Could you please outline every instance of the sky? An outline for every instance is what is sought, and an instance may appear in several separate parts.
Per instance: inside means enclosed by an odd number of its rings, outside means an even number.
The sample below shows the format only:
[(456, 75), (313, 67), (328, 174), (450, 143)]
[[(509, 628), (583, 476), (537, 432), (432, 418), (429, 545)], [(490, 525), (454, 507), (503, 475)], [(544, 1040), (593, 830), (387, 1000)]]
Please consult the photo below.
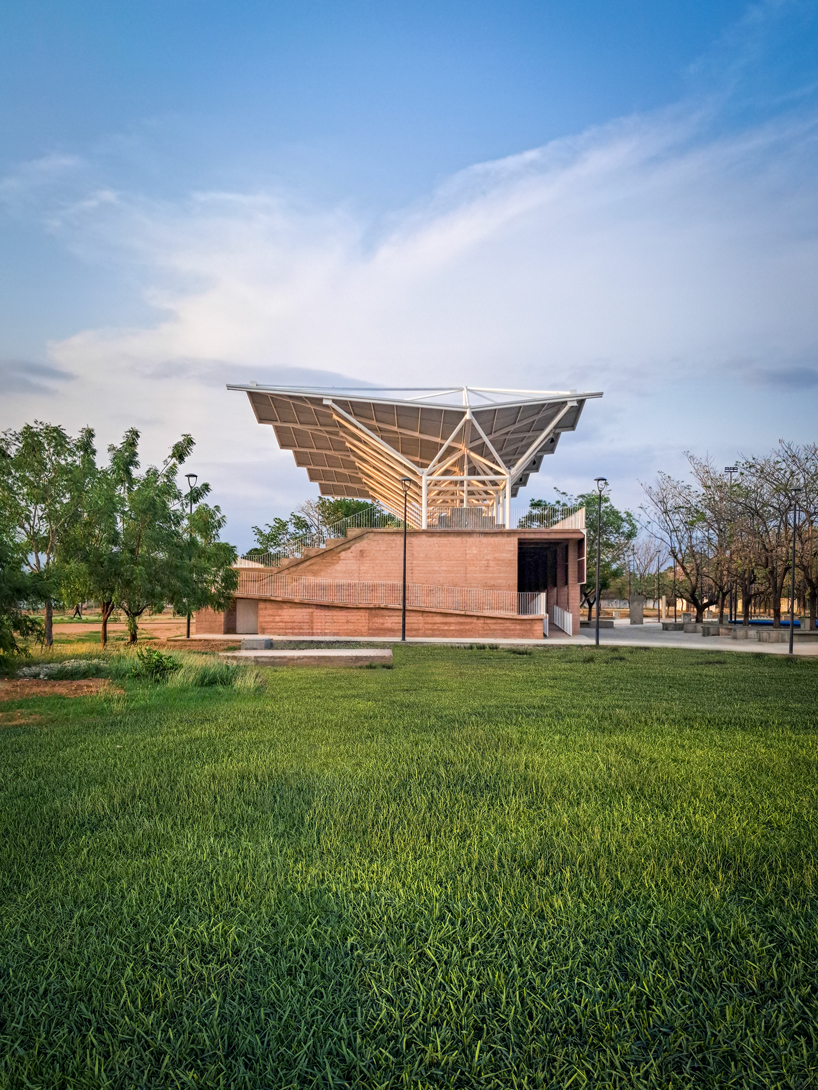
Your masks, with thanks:
[(243, 549), (251, 545), (251, 527), (285, 514), (316, 491), (228, 382), (480, 386), (603, 391), (519, 499), (586, 490), (597, 475), (609, 478), (615, 502), (635, 508), (658, 470), (684, 475), (686, 450), (724, 464), (788, 441), (815, 442), (818, 392), (818, 0), (642, 2), (635, 0), (364, 0), (234, 1), (194, 0), (5, 0), (0, 9), (0, 429), (37, 419), (96, 430), (100, 454), (130, 426), (140, 428), (144, 463), (160, 461), (180, 433), (191, 432), (198, 443), (190, 463), (228, 516), (227, 537)]

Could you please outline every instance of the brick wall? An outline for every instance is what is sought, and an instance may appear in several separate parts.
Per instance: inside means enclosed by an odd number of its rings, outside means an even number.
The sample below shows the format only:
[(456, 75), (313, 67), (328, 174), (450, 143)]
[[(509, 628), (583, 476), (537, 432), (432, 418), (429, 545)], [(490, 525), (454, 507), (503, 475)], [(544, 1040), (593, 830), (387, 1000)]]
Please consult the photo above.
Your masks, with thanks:
[(193, 631), (198, 635), (217, 635), (236, 632), (236, 609), (235, 601), (225, 613), (217, 612), (210, 609), (204, 609), (196, 612), (193, 617), (194, 622)]
[[(503, 533), (487, 534), (451, 531), (441, 532), (410, 531), (407, 535), (407, 580), (413, 583), (489, 589), (517, 590), (517, 537)], [(350, 581), (400, 581), (402, 577), (403, 536), (400, 530), (352, 534), (341, 543), (284, 569), (289, 573), (329, 580)]]
[[(579, 632), (580, 587), (576, 582), (579, 532), (525, 530), (520, 532), (436, 531), (410, 531), (407, 535), (407, 578), (410, 583), (516, 591), (518, 539), (559, 541), (568, 545), (559, 566), (562, 585), (547, 592), (549, 613), (555, 603), (573, 614), (575, 633)], [(403, 534), (398, 530), (353, 531), (348, 537), (301, 559), (293, 559), (277, 569), (288, 574), (326, 580), (399, 582), (402, 577)], [(299, 635), (373, 635), (400, 636), (400, 610), (352, 608), (259, 600), (259, 630), (260, 634)], [(406, 634), (420, 636), (541, 637), (541, 622), (528, 618), (498, 618), (409, 610)], [(235, 632), (235, 607), (224, 619), (208, 610), (195, 615), (197, 633)]]
[[(303, 603), (262, 600), (259, 604), (259, 634), (275, 636), (341, 636), (360, 637), (375, 636), (401, 638), (401, 610), (394, 608), (367, 608), (326, 606)], [(435, 638), (542, 638), (542, 620), (538, 618), (490, 617), (408, 609), (407, 614), (407, 636)]]

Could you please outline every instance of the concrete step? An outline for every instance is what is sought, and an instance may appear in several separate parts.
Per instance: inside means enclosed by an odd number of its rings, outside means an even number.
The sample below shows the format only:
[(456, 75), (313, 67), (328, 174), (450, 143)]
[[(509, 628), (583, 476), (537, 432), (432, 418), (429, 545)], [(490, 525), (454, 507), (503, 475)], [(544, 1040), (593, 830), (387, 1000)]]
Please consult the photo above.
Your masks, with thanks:
[(255, 665), (273, 667), (296, 666), (353, 667), (376, 666), (393, 667), (393, 656), (392, 649), (371, 648), (317, 649), (306, 649), (288, 649), (244, 650), (237, 652), (226, 652), (220, 656), (241, 662), (251, 662)]

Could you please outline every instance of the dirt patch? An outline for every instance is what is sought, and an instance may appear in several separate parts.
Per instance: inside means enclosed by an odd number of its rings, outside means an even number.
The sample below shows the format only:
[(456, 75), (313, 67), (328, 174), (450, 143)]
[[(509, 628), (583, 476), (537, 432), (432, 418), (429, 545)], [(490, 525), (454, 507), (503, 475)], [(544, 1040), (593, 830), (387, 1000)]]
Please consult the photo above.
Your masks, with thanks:
[(118, 693), (123, 691), (112, 687), (107, 679), (89, 678), (90, 679), (68, 680), (18, 679), (0, 681), (0, 700), (18, 700), (32, 697), (53, 696), (76, 697), (92, 695), (105, 691)]
[(42, 717), (35, 713), (26, 712), (18, 709), (4, 712), (0, 712), (0, 728), (36, 723), (41, 721)]

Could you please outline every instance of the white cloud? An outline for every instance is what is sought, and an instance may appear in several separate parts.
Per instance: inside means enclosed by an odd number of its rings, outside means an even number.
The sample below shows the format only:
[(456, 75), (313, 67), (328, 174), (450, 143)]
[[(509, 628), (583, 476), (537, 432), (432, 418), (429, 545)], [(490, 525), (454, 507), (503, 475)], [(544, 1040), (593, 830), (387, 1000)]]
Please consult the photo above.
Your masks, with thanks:
[[(782, 435), (805, 440), (813, 417), (802, 402), (791, 410), (794, 376), (813, 375), (818, 356), (814, 301), (818, 296), (818, 118), (804, 108), (734, 133), (718, 133), (717, 119), (699, 105), (630, 119), (460, 174), (431, 196), (380, 227), (344, 210), (304, 209), (275, 194), (205, 193), (173, 206), (96, 186), (48, 213), (69, 243), (86, 254), (108, 252), (139, 269), (158, 320), (148, 327), (88, 329), (50, 346), (51, 363), (77, 377), (60, 396), (62, 419), (72, 425), (103, 420), (106, 440), (136, 422), (156, 458), (182, 429), (197, 436), (199, 461), (232, 512), (234, 535), (245, 542), (243, 527), (281, 511), (309, 490), (306, 476), (276, 449), (271, 431), (257, 426), (243, 397), (223, 391), (221, 381), (300, 381), (329, 382), (328, 373), (371, 382), (603, 388), (605, 399), (588, 407), (577, 436), (564, 439), (546, 478), (575, 487), (597, 467), (636, 499), (635, 463), (643, 480), (691, 447), (734, 458), (736, 451), (772, 444)], [(34, 401), (20, 393), (19, 409), (32, 416)]]

